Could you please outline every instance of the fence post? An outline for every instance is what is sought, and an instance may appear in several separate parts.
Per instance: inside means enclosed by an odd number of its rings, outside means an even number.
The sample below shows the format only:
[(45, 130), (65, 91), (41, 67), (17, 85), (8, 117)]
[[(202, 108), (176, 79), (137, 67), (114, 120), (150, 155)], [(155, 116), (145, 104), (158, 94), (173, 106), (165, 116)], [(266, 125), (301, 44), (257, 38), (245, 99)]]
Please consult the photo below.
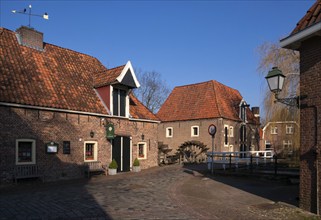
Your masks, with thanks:
[(232, 155), (230, 153), (229, 158), (229, 168), (231, 171), (231, 164), (232, 160), (231, 162), (232, 158)]
[(253, 171), (253, 156), (251, 153), (250, 160), (250, 169), (252, 173)]
[(274, 158), (274, 174), (276, 177), (277, 173), (277, 156), (275, 153)]

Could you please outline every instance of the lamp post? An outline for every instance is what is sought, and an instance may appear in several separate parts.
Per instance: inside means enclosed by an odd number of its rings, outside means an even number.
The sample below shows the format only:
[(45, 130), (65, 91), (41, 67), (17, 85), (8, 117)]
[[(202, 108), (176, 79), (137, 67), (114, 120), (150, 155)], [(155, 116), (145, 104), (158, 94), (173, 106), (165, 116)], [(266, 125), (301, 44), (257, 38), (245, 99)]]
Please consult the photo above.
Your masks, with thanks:
[(289, 106), (294, 106), (299, 107), (299, 101), (307, 96), (299, 96), (284, 98), (280, 98), (279, 95), (283, 88), (285, 77), (286, 77), (278, 67), (273, 67), (271, 71), (269, 71), (267, 76), (265, 77), (269, 86), (270, 91), (274, 93), (276, 101), (274, 102), (279, 102)]

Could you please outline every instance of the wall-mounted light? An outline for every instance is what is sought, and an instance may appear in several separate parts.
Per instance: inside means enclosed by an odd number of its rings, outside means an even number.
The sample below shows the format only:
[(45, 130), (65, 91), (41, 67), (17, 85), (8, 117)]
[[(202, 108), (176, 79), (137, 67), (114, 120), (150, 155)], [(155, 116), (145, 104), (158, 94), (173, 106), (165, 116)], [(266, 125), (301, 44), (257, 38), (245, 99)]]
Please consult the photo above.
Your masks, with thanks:
[(91, 130), (90, 135), (91, 138), (93, 138), (95, 134), (94, 131)]
[(279, 98), (279, 93), (282, 91), (284, 83), (285, 77), (286, 77), (278, 67), (273, 67), (271, 71), (269, 71), (267, 76), (265, 77), (269, 86), (270, 91), (274, 93), (275, 95), (276, 102), (279, 102), (289, 106), (294, 106), (299, 107), (299, 101), (307, 97), (305, 96), (299, 96), (284, 98)]
[(145, 136), (143, 133), (141, 136), (142, 141), (143, 139), (144, 141)]

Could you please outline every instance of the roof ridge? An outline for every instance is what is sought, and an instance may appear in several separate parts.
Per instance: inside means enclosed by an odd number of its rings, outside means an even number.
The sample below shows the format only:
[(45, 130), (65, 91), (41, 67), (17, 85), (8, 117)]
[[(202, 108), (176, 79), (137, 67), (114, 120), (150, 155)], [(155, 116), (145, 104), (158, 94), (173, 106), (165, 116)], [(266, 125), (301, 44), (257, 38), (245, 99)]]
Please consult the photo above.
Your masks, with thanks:
[[(50, 45), (54, 47), (69, 51), (79, 54), (81, 54), (96, 60), (104, 66), (99, 59), (91, 55), (71, 49), (60, 46), (50, 43), (48, 43), (44, 41), (44, 43), (43, 41), (44, 45)], [(2, 29), (6, 31), (10, 32), (14, 34), (18, 34), (14, 31), (3, 27), (0, 27)], [(107, 69), (106, 66), (105, 68)]]
[(201, 82), (190, 84), (178, 86), (175, 86), (174, 88), (187, 87), (198, 85), (208, 83), (214, 80), (208, 80), (210, 81)]
[(108, 69), (109, 71), (113, 70), (117, 68), (124, 67), (127, 65), (126, 64), (118, 66)]

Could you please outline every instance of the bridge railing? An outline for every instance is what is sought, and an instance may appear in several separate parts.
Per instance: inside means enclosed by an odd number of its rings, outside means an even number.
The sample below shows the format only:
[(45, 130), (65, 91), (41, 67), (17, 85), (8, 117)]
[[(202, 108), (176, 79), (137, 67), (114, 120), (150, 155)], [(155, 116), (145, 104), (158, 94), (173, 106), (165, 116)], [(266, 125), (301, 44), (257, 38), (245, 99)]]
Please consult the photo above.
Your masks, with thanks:
[(277, 162), (277, 158), (273, 151), (271, 150), (268, 150), (264, 151), (248, 151), (226, 152), (207, 152), (207, 161), (208, 169), (211, 169), (212, 165), (212, 161), (215, 166), (215, 168), (222, 168), (225, 170), (228, 166), (231, 170), (231, 168), (235, 168), (237, 169), (242, 166), (244, 167), (253, 168), (254, 165), (258, 166), (262, 164), (266, 165), (268, 163)]

